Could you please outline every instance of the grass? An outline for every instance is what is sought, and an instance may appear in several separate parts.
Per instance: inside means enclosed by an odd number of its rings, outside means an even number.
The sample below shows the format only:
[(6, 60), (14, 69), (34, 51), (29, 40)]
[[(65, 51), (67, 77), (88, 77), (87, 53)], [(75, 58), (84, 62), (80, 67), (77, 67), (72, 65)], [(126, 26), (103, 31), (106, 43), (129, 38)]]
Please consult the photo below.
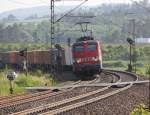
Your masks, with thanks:
[[(111, 61), (103, 61), (103, 67), (106, 68), (117, 70), (124, 70), (122, 71), (127, 70), (128, 66), (129, 61), (128, 63), (128, 61), (123, 61), (125, 60), (121, 61), (123, 60), (115, 60)], [(142, 62), (143, 61), (138, 61), (140, 62), (137, 62), (136, 70), (137, 74), (138, 74), (142, 75), (147, 76), (146, 72), (147, 66), (147, 64)]]
[(14, 23), (21, 24), (35, 23), (37, 23), (37, 24), (42, 22), (43, 21), (48, 21), (50, 19), (48, 18), (39, 18), (35, 19), (23, 20), (9, 21), (6, 22), (6, 26), (9, 26), (10, 24), (10, 26), (14, 24)]
[[(14, 94), (23, 93), (25, 92), (25, 87), (29, 87), (44, 86), (52, 86), (54, 82), (50, 75), (45, 74), (38, 76), (34, 73), (34, 76), (33, 73), (28, 75), (26, 78), (25, 74), (21, 73), (17, 73), (18, 75), (18, 77), (13, 81), (14, 93)], [(4, 72), (0, 72), (0, 95), (8, 95), (9, 93), (9, 80), (7, 79), (5, 74), (6, 74), (5, 70)]]
[[(59, 83), (56, 84), (52, 78), (49, 74), (45, 74), (40, 70), (36, 70), (36, 71), (29, 73), (27, 77), (26, 77), (24, 73), (18, 73), (17, 72), (18, 76), (14, 81), (13, 84), (14, 88), (14, 92), (15, 94), (20, 93), (24, 93), (25, 91), (25, 87), (31, 87), (48, 86), (57, 85), (57, 86), (61, 85), (60, 86), (62, 85)], [(103, 61), (103, 65), (105, 69), (106, 68), (117, 70), (127, 70), (128, 66), (127, 66), (129, 62), (127, 61), (118, 60), (115, 60), (111, 61)], [(0, 70), (0, 95), (8, 95), (9, 93), (9, 82), (7, 78), (6, 77), (6, 72), (9, 70)], [(145, 76), (148, 76), (146, 72), (147, 68), (148, 65), (144, 64), (146, 63), (138, 62), (137, 67), (137, 73)]]
[(131, 112), (131, 115), (150, 115), (150, 113), (148, 109), (148, 107), (147, 107), (143, 104), (139, 104), (141, 105), (137, 105), (135, 109)]

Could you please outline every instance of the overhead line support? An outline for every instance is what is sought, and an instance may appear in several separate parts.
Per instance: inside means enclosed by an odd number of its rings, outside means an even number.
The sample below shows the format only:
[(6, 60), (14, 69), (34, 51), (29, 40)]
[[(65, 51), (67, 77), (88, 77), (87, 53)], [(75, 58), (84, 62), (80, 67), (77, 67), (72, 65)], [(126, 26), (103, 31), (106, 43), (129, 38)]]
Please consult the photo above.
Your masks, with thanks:
[(54, 69), (53, 66), (54, 68), (54, 63), (52, 62), (54, 62), (53, 58), (54, 56), (53, 51), (53, 47), (55, 43), (54, 42), (54, 31), (55, 27), (54, 29), (55, 25), (54, 27), (55, 20), (54, 13), (54, 6), (55, 8), (54, 3), (55, 1), (54, 0), (50, 0), (51, 6), (50, 4), (51, 14), (51, 55), (50, 53), (51, 57), (51, 61), (50, 59), (51, 63), (51, 72), (52, 74)]

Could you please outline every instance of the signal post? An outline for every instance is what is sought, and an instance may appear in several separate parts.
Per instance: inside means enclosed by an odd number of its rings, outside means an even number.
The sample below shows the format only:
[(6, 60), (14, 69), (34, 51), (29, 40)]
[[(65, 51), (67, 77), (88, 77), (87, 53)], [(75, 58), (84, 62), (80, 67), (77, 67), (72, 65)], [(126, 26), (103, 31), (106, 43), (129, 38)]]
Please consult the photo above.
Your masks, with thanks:
[(27, 48), (24, 49), (20, 51), (19, 50), (19, 55), (23, 57), (23, 70), (25, 71), (26, 77), (28, 74), (28, 67), (27, 69), (28, 57)]

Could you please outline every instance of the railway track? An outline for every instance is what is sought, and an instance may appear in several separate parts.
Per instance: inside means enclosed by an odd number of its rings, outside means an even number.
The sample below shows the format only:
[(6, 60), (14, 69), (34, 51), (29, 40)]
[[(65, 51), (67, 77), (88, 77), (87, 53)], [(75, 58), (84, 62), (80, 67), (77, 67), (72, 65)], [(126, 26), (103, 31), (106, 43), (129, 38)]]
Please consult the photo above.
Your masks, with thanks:
[(0, 108), (8, 105), (8, 103), (12, 103), (10, 104), (17, 103), (19, 101), (20, 103), (20, 100), (26, 100), (27, 99), (28, 100), (30, 98), (36, 97), (48, 94), (52, 93), (52, 91), (45, 91), (47, 92), (42, 92), (34, 94), (30, 94), (26, 95), (28, 94), (16, 96), (11, 98), (10, 97), (0, 101)]
[[(59, 106), (63, 106), (62, 107), (69, 103), (75, 103), (77, 101), (81, 101), (83, 98), (83, 100), (88, 98), (92, 98), (94, 95), (98, 95), (99, 93), (103, 93), (103, 91), (108, 90), (110, 90), (108, 89), (112, 86), (107, 86), (109, 87), (104, 87), (99, 89), (99, 88), (87, 93), (77, 96), (67, 99), (63, 100), (64, 101), (59, 101), (54, 103), (48, 104), (45, 106), (40, 106), (36, 108), (30, 109), (20, 112), (14, 114), (14, 115), (27, 114), (42, 114), (42, 112), (46, 112), (48, 110), (52, 110), (53, 108), (57, 109)], [(116, 75), (118, 79), (117, 83), (118, 82), (120, 82), (120, 76)], [(109, 74), (110, 76), (110, 73)]]
[[(16, 101), (20, 99), (24, 99), (24, 98), (36, 96), (41, 95), (46, 93), (47, 91), (44, 92), (38, 93), (40, 92), (32, 94), (27, 93), (23, 94), (13, 94), (6, 96), (0, 96), (0, 106), (1, 104), (2, 103), (6, 101), (4, 100), (8, 101), (12, 101), (10, 100), (15, 101)], [(75, 82), (70, 84), (71, 85), (76, 85), (81, 83), (81, 80), (79, 80)], [(48, 91), (48, 92), (52, 92), (50, 91)]]
[[(56, 110), (59, 113), (64, 112), (66, 112), (79, 107), (81, 106), (85, 106), (96, 101), (95, 99), (99, 100), (103, 99), (127, 89), (131, 87), (128, 87), (133, 85), (131, 84), (127, 86), (122, 88), (116, 89), (111, 87), (111, 85), (106, 87), (90, 87), (92, 89), (88, 89), (89, 87), (83, 87), (71, 88), (71, 90), (68, 89), (68, 91), (66, 90), (63, 92), (62, 93), (65, 93), (64, 97), (61, 98), (61, 92), (60, 94), (56, 95), (53, 95), (53, 96), (49, 94), (49, 96), (47, 95), (48, 97), (45, 96), (45, 97), (39, 95), (40, 98), (33, 98), (33, 100), (29, 99), (25, 100), (21, 100), (23, 101), (18, 103), (15, 102), (14, 104), (10, 105), (0, 108), (0, 112), (2, 115), (9, 114), (13, 113), (13, 115), (28, 114), (55, 114), (57, 113)], [(132, 75), (129, 73), (125, 75), (126, 74), (122, 72), (106, 71), (105, 70), (105, 75), (106, 73), (113, 78), (116, 76), (115, 82), (127, 81), (125, 80), (128, 80), (122, 77), (128, 76), (131, 81), (130, 77), (133, 76), (131, 77), (135, 76), (131, 79), (134, 80), (132, 81), (137, 80), (137, 76), (133, 75)], [(90, 81), (86, 81), (85, 84), (95, 83), (97, 84), (98, 82), (96, 81), (102, 81), (97, 78), (95, 79)], [(54, 99), (53, 101), (49, 101), (53, 99), (52, 97), (58, 97), (62, 99)], [(28, 106), (32, 103), (37, 106)], [(74, 90), (76, 90), (79, 92), (75, 92), (75, 96), (73, 93)], [(83, 82), (79, 82), (80, 85)], [(86, 90), (88, 91), (83, 91)], [(66, 109), (63, 108), (65, 107)], [(76, 83), (75, 85), (77, 85)], [(87, 105), (86, 103), (87, 101)], [(80, 93), (81, 92), (83, 93)], [(76, 94), (77, 93), (79, 94)], [(69, 95), (70, 94), (72, 95)], [(76, 108), (73, 108), (74, 107)]]
[[(105, 98), (107, 98), (114, 95), (126, 90), (132, 87), (133, 84), (132, 83), (122, 88), (111, 90), (110, 87), (111, 86), (105, 87), (105, 93), (104, 90), (102, 94), (101, 92), (100, 95), (93, 96), (90, 98), (83, 100), (78, 101), (75, 103), (73, 103), (69, 105), (66, 104), (66, 106), (63, 106), (59, 108), (53, 109), (55, 110), (50, 110), (46, 112), (40, 113), (42, 115), (49, 115), (60, 114), (64, 114), (68, 111), (75, 110), (73, 109), (78, 109), (80, 107), (85, 107), (92, 103), (94, 103), (101, 100)], [(133, 78), (136, 82), (138, 80), (138, 76), (135, 75), (130, 73), (125, 73), (133, 77)], [(120, 76), (121, 75), (125, 72), (119, 72)], [(109, 90), (108, 92), (106, 91)], [(71, 112), (70, 113), (71, 115)]]
[(81, 100), (81, 102), (74, 103), (70, 105), (68, 105), (64, 107), (59, 108), (52, 110), (42, 113), (40, 114), (43, 115), (49, 115), (62, 114), (60, 113), (64, 114), (68, 111), (72, 111), (71, 110), (79, 108), (79, 107), (88, 106), (88, 104), (90, 104), (101, 100), (109, 97), (121, 92), (126, 90), (130, 88), (131, 86), (132, 88), (132, 84), (129, 85), (123, 88), (116, 90), (108, 92), (105, 94), (90, 98), (89, 98), (85, 100)]
[[(54, 92), (51, 91), (44, 91), (46, 92), (42, 92), (38, 93), (40, 92), (32, 94), (26, 94), (28, 93), (24, 94), (16, 94), (18, 95), (14, 94), (8, 96), (0, 97), (0, 108), (5, 106), (6, 103), (8, 106), (8, 103), (12, 103), (11, 104), (15, 102), (16, 103), (18, 101), (27, 99), (35, 97), (44, 95), (49, 94)], [(72, 84), (72, 85), (76, 85), (81, 83), (81, 80), (78, 81), (73, 83)]]
[[(26, 109), (31, 107), (35, 107), (41, 105), (42, 105), (42, 104), (44, 100), (46, 104), (48, 99), (49, 100), (52, 97), (56, 97), (58, 98), (59, 96), (71, 91), (72, 90), (74, 89), (72, 88), (68, 88), (70, 89), (66, 89), (65, 91), (56, 92), (51, 94), (47, 92), (43, 92), (35, 95), (24, 97), (26, 98), (17, 97), (19, 98), (16, 99), (12, 101), (14, 102), (8, 103), (9, 101), (1, 103), (0, 108), (0, 114), (5, 114), (3, 115), (10, 113), (15, 112)], [(73, 84), (77, 84), (75, 85), (79, 84), (82, 84), (93, 83), (96, 79), (89, 81), (78, 81)], [(91, 92), (91, 89), (90, 90)]]
[(2, 96), (0, 97), (0, 101), (3, 100), (4, 100), (7, 99), (5, 100), (12, 98), (18, 97), (19, 96), (26, 95), (26, 93), (24, 94), (13, 94), (6, 96)]

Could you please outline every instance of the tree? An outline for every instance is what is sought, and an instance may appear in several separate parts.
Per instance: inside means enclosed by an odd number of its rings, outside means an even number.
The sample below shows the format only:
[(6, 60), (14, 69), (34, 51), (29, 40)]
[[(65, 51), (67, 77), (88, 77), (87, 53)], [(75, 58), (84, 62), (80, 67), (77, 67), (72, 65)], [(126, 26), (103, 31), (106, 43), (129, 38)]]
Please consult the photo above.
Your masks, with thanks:
[(8, 21), (16, 21), (17, 19), (13, 14), (9, 14), (11, 15), (8, 15), (7, 20)]

